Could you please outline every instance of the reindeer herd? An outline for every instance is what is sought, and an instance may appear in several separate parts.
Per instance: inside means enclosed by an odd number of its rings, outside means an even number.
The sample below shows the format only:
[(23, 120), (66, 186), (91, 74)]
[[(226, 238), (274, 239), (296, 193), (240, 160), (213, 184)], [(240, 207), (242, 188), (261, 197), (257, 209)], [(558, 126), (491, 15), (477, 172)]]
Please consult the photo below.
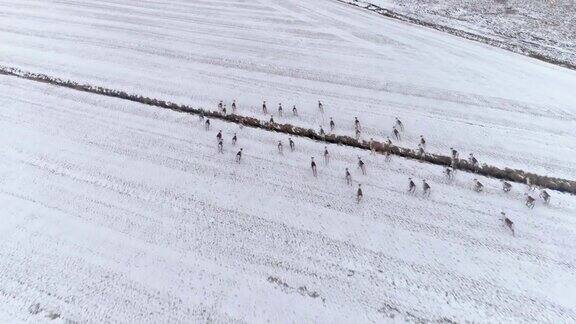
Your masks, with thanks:
[[(453, 180), (457, 166), (457, 162), (459, 158), (459, 153), (455, 148), (450, 148), (451, 160), (451, 164), (444, 169), (444, 175), (449, 180)], [(527, 178), (528, 192), (524, 194), (525, 198), (524, 204), (529, 208), (534, 208), (537, 198), (532, 192), (536, 189), (531, 183), (529, 178)], [(396, 116), (391, 132), (391, 135), (399, 142), (402, 138), (402, 134), (405, 129), (404, 123)], [(420, 134), (417, 151), (420, 158), (426, 154), (425, 150), (427, 142), (424, 136)], [(354, 117), (353, 123), (355, 138), (359, 140), (362, 133), (361, 123), (358, 117)], [(504, 212), (501, 212), (501, 218), (506, 227), (515, 235), (513, 223)], [(422, 178), (421, 184), (423, 197), (429, 197), (432, 189), (428, 182)], [(224, 153), (223, 146), (223, 137), (221, 129), (216, 136), (218, 153)], [(472, 183), (472, 190), (479, 193), (484, 191), (484, 186), (479, 180), (475, 178)], [(407, 192), (410, 194), (416, 194), (417, 186), (411, 176), (408, 180), (408, 188)], [(539, 195), (545, 205), (549, 204), (551, 196), (546, 190), (541, 189)], [(318, 177), (317, 165), (314, 157), (311, 157), (310, 164), (311, 172), (313, 177)], [(352, 177), (349, 169), (345, 167), (344, 178), (346, 185), (352, 186)], [(363, 191), (360, 183), (356, 191), (356, 202), (359, 203), (363, 200)], [(509, 192), (512, 188), (512, 184), (504, 180), (501, 180), (501, 189), (505, 192)], [(479, 163), (473, 153), (470, 153), (467, 160), (470, 165), (477, 167)], [(366, 165), (362, 159), (358, 157), (357, 167), (366, 176)], [(327, 165), (330, 160), (330, 154), (326, 145), (323, 152), (324, 164)], [(218, 111), (226, 115), (227, 111), (226, 105), (221, 100), (218, 104)], [(237, 151), (235, 158), (235, 163), (241, 163), (243, 151), (243, 147)], [(204, 120), (204, 116), (201, 115), (199, 120), (204, 122), (206, 131), (210, 130), (210, 119)], [(262, 113), (267, 116), (269, 112), (266, 101), (262, 102)], [(336, 125), (332, 117), (330, 117), (329, 122), (330, 132), (334, 132)], [(277, 148), (279, 154), (284, 154), (284, 149), (282, 141), (278, 141)], [(284, 109), (280, 102), (277, 109), (277, 115), (282, 118)], [(388, 148), (384, 152), (386, 162), (391, 161), (391, 153)], [(236, 101), (234, 99), (231, 105), (233, 114), (235, 114), (238, 108)], [(288, 140), (290, 150), (295, 151), (295, 144), (291, 137)], [(324, 107), (321, 101), (318, 101), (318, 110), (323, 116), (324, 112)], [(392, 140), (387, 135), (385, 143), (387, 147), (392, 147)], [(294, 104), (292, 110), (292, 116), (298, 116), (298, 110)], [(238, 139), (235, 132), (231, 142), (235, 147)], [(321, 124), (318, 132), (322, 137), (326, 134)], [(370, 140), (370, 151), (375, 154), (372, 137)], [(270, 114), (270, 123), (274, 123), (273, 114)]]

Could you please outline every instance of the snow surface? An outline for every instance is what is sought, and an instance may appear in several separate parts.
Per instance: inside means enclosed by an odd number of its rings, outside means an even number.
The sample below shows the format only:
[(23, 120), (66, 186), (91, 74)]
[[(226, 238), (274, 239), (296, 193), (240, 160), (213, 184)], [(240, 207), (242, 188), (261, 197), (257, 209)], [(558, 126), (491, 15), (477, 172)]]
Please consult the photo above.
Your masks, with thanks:
[[(331, 158), (327, 166), (320, 159), (325, 144), (295, 137), (296, 152), (289, 152), (285, 135), (214, 121), (211, 130), (206, 132), (198, 117), (5, 76), (0, 78), (0, 203), (3, 211), (0, 226), (0, 312), (22, 322), (52, 321), (46, 316), (58, 314), (57, 321), (154, 323), (211, 321), (224, 322), (381, 322), (387, 320), (437, 320), (511, 322), (568, 322), (576, 320), (576, 232), (576, 197), (553, 192), (551, 207), (538, 202), (533, 211), (522, 205), (524, 186), (516, 185), (511, 193), (502, 193), (498, 180), (479, 178), (487, 187), (484, 193), (473, 192), (470, 187), (474, 174), (460, 173), (452, 183), (443, 178), (441, 167), (398, 158), (386, 163), (382, 155), (372, 156), (366, 151), (330, 145)], [(428, 180), (432, 187), (431, 198), (406, 193), (408, 177)], [(356, 205), (354, 187), (344, 185), (344, 167), (352, 169), (354, 181), (362, 184), (366, 200)], [(515, 223), (517, 235), (513, 238), (498, 216), (503, 209)], [(216, 132), (224, 130), (225, 154), (216, 152)], [(311, 155), (318, 159), (319, 177), (312, 178), (309, 166)], [(367, 163), (368, 176), (363, 176), (355, 166), (358, 155)], [(233, 161), (239, 146), (245, 153), (240, 165)], [(276, 141), (282, 141), (286, 149), (282, 156), (277, 152)], [(229, 141), (235, 131), (240, 137), (236, 148)]]
[[(334, 1), (263, 0), (250, 2), (235, 0), (212, 1), (50, 0), (3, 0), (0, 9), (0, 64), (109, 87), (167, 100), (214, 108), (220, 99), (229, 104), (236, 97), (242, 114), (259, 116), (262, 100), (268, 100), (269, 110), (274, 112), (279, 102), (283, 103), (286, 114), (295, 103), (302, 114), (299, 118), (275, 118), (281, 122), (288, 122), (317, 129), (322, 125), (327, 130), (328, 117), (333, 116), (339, 133), (352, 135), (353, 117), (358, 116), (362, 122), (365, 138), (385, 139), (390, 134), (394, 116), (399, 116), (407, 126), (407, 133), (400, 144), (415, 149), (420, 134), (427, 138), (429, 151), (447, 154), (452, 145), (465, 157), (472, 151), (480, 162), (520, 169), (546, 175), (576, 180), (576, 72), (558, 67), (492, 47), (424, 28), (393, 20)], [(316, 102), (323, 99), (327, 112), (323, 118), (317, 113)]]
[(461, 0), (370, 0), (361, 2), (370, 3), (421, 20), (466, 31), (492, 39), (503, 40), (508, 44), (527, 49), (546, 57), (555, 59), (576, 65), (576, 2), (572, 0), (477, 0), (473, 1)]
[[(192, 322), (355, 323), (397, 321), (576, 322), (576, 197), (553, 191), (550, 207), (539, 201), (532, 211), (523, 205), (525, 187), (515, 184), (511, 193), (503, 193), (497, 180), (478, 177), (486, 188), (482, 194), (471, 191), (473, 174), (459, 173), (451, 183), (444, 178), (440, 167), (394, 157), (390, 163), (359, 149), (330, 145), (330, 164), (321, 161), (325, 144), (295, 137), (297, 152), (288, 152), (287, 136), (215, 121), (207, 132), (198, 117), (0, 75), (0, 322), (114, 322), (155, 323)], [(402, 145), (413, 147), (421, 133), (427, 137), (430, 150), (445, 153), (452, 144), (464, 155), (472, 150), (481, 161), (574, 179), (576, 174), (576, 73), (515, 54), (382, 17), (332, 1), (262, 0), (258, 1), (0, 0), (0, 64), (183, 103), (214, 108), (218, 100), (238, 99), (241, 114), (260, 116), (260, 103), (266, 98), (272, 111), (282, 101), (287, 115), (292, 104), (298, 105), (300, 116), (275, 119), (316, 128), (333, 115), (339, 133), (351, 134), (353, 116), (361, 118), (366, 138), (388, 136), (395, 115), (401, 116), (408, 130)], [(408, 176), (431, 183), (432, 197), (406, 194)], [(502, 210), (515, 222), (515, 238), (498, 217)], [(222, 128), (225, 138), (225, 153), (217, 153), (215, 135)], [(368, 176), (361, 175), (355, 165), (358, 155), (367, 163)], [(310, 156), (318, 159), (319, 178), (311, 177)], [(344, 185), (345, 167), (352, 169), (355, 186)], [(356, 183), (362, 183), (364, 202), (355, 204)], [(323, 99), (327, 112), (323, 117), (316, 110), (317, 99)], [(238, 147), (245, 148), (242, 164), (233, 163)], [(229, 143), (234, 131), (240, 138), (236, 148)], [(277, 154), (277, 141), (284, 142), (285, 154)]]

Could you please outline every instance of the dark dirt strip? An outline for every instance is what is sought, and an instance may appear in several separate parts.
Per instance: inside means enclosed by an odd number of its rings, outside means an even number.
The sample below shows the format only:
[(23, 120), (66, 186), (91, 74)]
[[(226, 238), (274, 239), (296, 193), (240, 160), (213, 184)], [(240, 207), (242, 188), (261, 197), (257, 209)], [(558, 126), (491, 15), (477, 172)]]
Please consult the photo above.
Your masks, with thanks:
[(335, 0), (344, 4), (371, 11), (377, 14), (390, 18), (415, 24), (447, 33), (470, 40), (479, 42), (500, 48), (519, 54), (523, 55), (542, 61), (569, 69), (576, 70), (576, 65), (569, 61), (563, 60), (548, 56), (520, 45), (507, 43), (499, 40), (450, 27), (429, 22), (402, 14), (393, 11), (370, 3), (361, 4), (351, 0)]
[[(26, 72), (16, 68), (0, 66), (0, 74), (6, 75), (89, 93), (127, 100), (147, 105), (195, 115), (202, 115), (208, 118), (212, 118), (260, 129), (288, 134), (295, 136), (304, 137), (314, 140), (368, 150), (373, 149), (377, 152), (383, 154), (389, 153), (403, 157), (423, 161), (442, 166), (452, 166), (452, 157), (428, 153), (421, 155), (415, 150), (400, 147), (379, 142), (372, 142), (360, 140), (347, 136), (330, 134), (322, 136), (313, 130), (287, 124), (272, 123), (259, 120), (255, 118), (232, 114), (224, 114), (220, 112), (207, 110), (148, 97), (127, 93), (123, 91), (85, 84), (41, 74)], [(459, 159), (454, 162), (455, 169), (476, 173), (485, 176), (520, 183), (526, 183), (528, 179), (532, 185), (568, 193), (576, 194), (576, 181), (543, 176), (517, 169), (506, 168), (502, 169), (484, 164), (480, 166), (471, 164), (467, 160)]]

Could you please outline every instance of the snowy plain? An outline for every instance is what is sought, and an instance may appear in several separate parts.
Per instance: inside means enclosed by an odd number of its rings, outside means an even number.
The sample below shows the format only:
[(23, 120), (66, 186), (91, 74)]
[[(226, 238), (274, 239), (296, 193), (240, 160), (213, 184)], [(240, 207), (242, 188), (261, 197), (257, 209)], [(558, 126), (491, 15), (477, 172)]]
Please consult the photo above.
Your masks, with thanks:
[[(512, 192), (504, 195), (497, 180), (480, 178), (487, 190), (479, 195), (470, 186), (474, 174), (461, 173), (450, 183), (444, 178), (440, 167), (398, 158), (386, 163), (383, 156), (371, 156), (368, 152), (334, 145), (328, 146), (331, 156), (328, 166), (321, 161), (324, 144), (295, 137), (296, 152), (277, 153), (277, 140), (287, 145), (287, 136), (214, 121), (209, 132), (196, 117), (9, 77), (0, 77), (1, 182), (0, 311), (25, 322), (50, 321), (47, 315), (59, 314), (58, 320), (88, 322), (194, 322), (198, 321), (297, 322), (379, 322), (387, 320), (511, 321), (567, 322), (576, 320), (575, 230), (576, 197), (554, 192), (552, 206), (537, 205), (532, 211), (523, 205), (524, 186), (517, 185)], [(406, 193), (408, 177), (428, 180), (434, 190), (430, 198)], [(513, 238), (498, 216), (502, 209), (515, 221), (517, 235)], [(225, 154), (217, 153), (216, 132), (222, 129), (225, 141)], [(363, 185), (365, 200), (358, 205), (353, 200), (357, 182)], [(319, 178), (311, 177), (310, 157), (315, 155), (319, 163)], [(364, 177), (355, 166), (358, 155), (367, 163), (368, 175)], [(347, 166), (353, 171), (354, 187), (344, 185), (344, 170)], [(239, 146), (245, 153), (240, 164), (233, 162)], [(234, 132), (239, 138), (236, 148), (229, 143)]]
[(353, 1), (359, 4), (367, 3), (379, 6), (407, 16), (428, 22), (454, 28), (496, 40), (502, 40), (507, 44), (531, 51), (539, 55), (575, 65), (576, 61), (576, 2), (572, 0), (553, 0), (549, 1), (533, 0), (479, 0), (475, 1), (459, 0), (372, 0), (364, 1)]
[[(215, 121), (207, 132), (197, 117), (0, 75), (0, 321), (22, 322), (265, 322), (284, 323), (420, 321), (529, 322), (576, 322), (576, 196), (553, 192), (550, 207), (539, 201), (532, 211), (523, 205), (525, 186), (515, 184), (511, 193), (503, 193), (497, 180), (480, 177), (486, 191), (478, 194), (471, 189), (472, 174), (458, 173), (454, 181), (446, 181), (440, 167), (398, 158), (388, 162), (365, 151), (332, 145), (329, 165), (322, 163), (323, 143), (296, 138), (296, 152), (289, 152), (285, 135)], [(172, 101), (214, 108), (219, 100), (239, 100), (239, 113), (269, 119), (259, 113), (262, 100), (267, 100), (271, 111), (281, 101), (288, 116), (292, 104), (297, 104), (301, 116), (274, 117), (279, 121), (317, 128), (332, 116), (340, 133), (351, 134), (354, 115), (360, 117), (366, 137), (383, 138), (389, 134), (395, 115), (406, 123), (405, 146), (414, 147), (421, 133), (428, 139), (429, 150), (446, 154), (450, 146), (475, 154), (481, 161), (559, 177), (576, 178), (576, 73), (512, 53), (382, 17), (332, 1), (262, 0), (258, 1), (0, 0), (0, 64)], [(512, 237), (498, 216), (502, 210), (515, 222), (516, 237)], [(415, 195), (406, 194), (408, 177), (414, 177), (420, 189)], [(422, 197), (420, 180), (427, 179), (433, 188), (430, 198)], [(224, 154), (217, 153), (216, 132), (221, 129), (225, 138)], [(368, 176), (361, 175), (355, 165), (358, 155), (368, 164)], [(311, 177), (310, 159), (314, 155), (319, 163), (319, 178)], [(345, 167), (352, 169), (354, 187), (344, 185)], [(355, 204), (356, 184), (361, 183), (366, 199)], [(245, 152), (241, 165), (233, 161), (239, 146)], [(317, 114), (316, 100), (324, 100), (326, 115)], [(233, 132), (240, 136), (236, 148), (229, 143)], [(277, 141), (284, 142), (284, 155), (277, 153)]]
[[(399, 116), (407, 126), (407, 133), (400, 144), (415, 149), (420, 135), (428, 139), (428, 151), (448, 154), (450, 146), (458, 149), (463, 157), (473, 152), (481, 163), (518, 168), (544, 175), (576, 179), (576, 72), (436, 31), (392, 20), (334, 1), (265, 0), (245, 2), (236, 0), (213, 1), (49, 0), (0, 0), (0, 64), (26, 70), (117, 89), (175, 102), (214, 108), (220, 99), (229, 104), (236, 98), (243, 114), (269, 118), (260, 114), (262, 101), (267, 99), (270, 112), (275, 112), (278, 103), (282, 103), (286, 114), (296, 104), (301, 116), (297, 118), (275, 118), (281, 122), (289, 122), (318, 130), (321, 124), (327, 130), (328, 117), (333, 116), (340, 134), (353, 134), (353, 117), (358, 116), (363, 125), (365, 139), (373, 138), (381, 140), (390, 135), (394, 117)], [(327, 112), (323, 118), (317, 113), (316, 102), (323, 100)]]

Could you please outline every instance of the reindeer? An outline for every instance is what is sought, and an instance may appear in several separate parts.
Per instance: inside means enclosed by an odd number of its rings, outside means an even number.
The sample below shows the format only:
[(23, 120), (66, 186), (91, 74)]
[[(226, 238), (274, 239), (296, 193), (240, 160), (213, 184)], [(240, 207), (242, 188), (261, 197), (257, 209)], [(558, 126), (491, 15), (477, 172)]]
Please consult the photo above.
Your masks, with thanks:
[(314, 177), (317, 177), (317, 168), (315, 160), (314, 162), (314, 157), (312, 157), (311, 160), (311, 165), (312, 173)]
[(359, 156), (358, 158), (358, 166), (360, 169), (363, 175), (364, 175), (368, 174), (366, 173), (366, 169), (365, 164)]
[(395, 125), (393, 128), (393, 132), (392, 130), (394, 137), (397, 139), (395, 140), (400, 140), (400, 134), (397, 128), (396, 127)]
[(361, 184), (358, 185), (357, 194), (357, 203), (360, 203), (361, 199), (362, 201), (363, 196), (363, 192), (361, 188)]
[(501, 180), (502, 185), (502, 189), (504, 192), (508, 192), (511, 191), (512, 185), (508, 182), (504, 180)]
[(529, 191), (534, 191), (534, 186), (530, 177), (526, 177), (526, 183)]
[(360, 122), (356, 116), (354, 122), (354, 127), (357, 132), (359, 132), (361, 128), (360, 123)]
[(223, 153), (223, 141), (224, 140), (220, 139), (218, 141), (218, 151), (219, 153)]
[(452, 160), (457, 160), (459, 158), (459, 154), (458, 151), (451, 147), (450, 150), (451, 150), (451, 154)]
[(505, 226), (509, 228), (513, 236), (515, 236), (514, 224), (513, 221), (508, 218), (504, 212), (501, 212), (501, 218), (505, 225)]
[(384, 154), (385, 154), (385, 162), (390, 162), (391, 160), (391, 154), (390, 149), (387, 149)]
[(540, 193), (540, 196), (543, 200), (545, 204), (549, 204), (551, 196), (550, 195), (547, 191), (543, 189)]
[(408, 192), (414, 194), (416, 189), (416, 186), (413, 180), (411, 179), (413, 178), (409, 178), (409, 187)]
[(325, 165), (328, 165), (330, 157), (329, 151), (327, 150), (327, 146), (325, 146), (324, 153), (323, 152), (324, 156), (324, 159)]
[(453, 179), (453, 172), (452, 168), (448, 167), (446, 167), (444, 171), (444, 173), (449, 180)]
[(345, 176), (346, 184), (350, 186), (352, 185), (352, 178), (351, 173), (350, 173), (348, 168), (346, 168), (345, 171)]
[(425, 155), (425, 151), (423, 146), (419, 142), (418, 147), (418, 156), (419, 158), (423, 158)]
[(423, 194), (425, 197), (429, 197), (430, 195), (431, 189), (430, 185), (425, 181), (427, 180), (423, 180)]
[(526, 198), (525, 203), (526, 206), (532, 209), (534, 208), (535, 204), (535, 199), (531, 196), (527, 194), (525, 194)]
[(242, 152), (243, 152), (243, 148), (239, 148), (241, 149), (237, 152), (236, 157), (236, 162), (239, 163), (241, 162)]
[(474, 183), (473, 190), (477, 192), (482, 192), (484, 187), (482, 183), (476, 179), (473, 180)]
[(468, 162), (474, 167), (478, 167), (478, 160), (474, 157), (473, 153), (470, 153), (469, 155)]
[(403, 124), (397, 116), (395, 118), (395, 126), (401, 130), (402, 131), (404, 131), (404, 126)]

